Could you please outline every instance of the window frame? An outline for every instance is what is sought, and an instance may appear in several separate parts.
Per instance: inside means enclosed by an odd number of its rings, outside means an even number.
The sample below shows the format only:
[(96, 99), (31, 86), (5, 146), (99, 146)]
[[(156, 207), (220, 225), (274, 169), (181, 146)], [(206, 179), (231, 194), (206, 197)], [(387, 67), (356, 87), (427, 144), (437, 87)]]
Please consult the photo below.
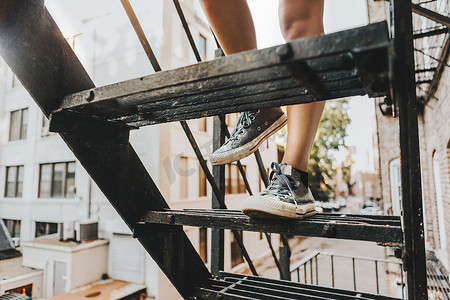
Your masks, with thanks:
[(205, 227), (200, 227), (199, 230), (199, 254), (204, 263), (207, 264), (208, 262), (208, 229)]
[(201, 132), (208, 132), (208, 125), (207, 118), (205, 117), (198, 119), (198, 130)]
[[(71, 199), (75, 198), (75, 193), (74, 191), (72, 196), (69, 195), (67, 180), (68, 182), (69, 166), (71, 163), (75, 164), (75, 169), (73, 173), (74, 182), (73, 186), (76, 186), (75, 180), (76, 176), (76, 161), (70, 161), (66, 162), (62, 162), (46, 163), (39, 164), (39, 171), (38, 194), (38, 198), (43, 199), (55, 198), (58, 199)], [(42, 172), (43, 166), (51, 166), (50, 184), (49, 191), (49, 196), (41, 196), (42, 190)], [(55, 166), (61, 164), (65, 165), (64, 166), (62, 178), (62, 185), (61, 187), (62, 195), (55, 195)]]
[[(57, 222), (47, 222), (35, 221), (34, 224), (35, 222), (34, 238), (38, 238), (55, 234), (58, 234), (59, 229), (57, 228), (59, 227)], [(38, 236), (37, 233), (38, 227), (38, 223), (41, 224), (45, 224), (45, 232), (47, 233)], [(49, 233), (51, 229), (50, 226), (53, 225), (56, 224), (56, 232)]]
[[(11, 142), (23, 140), (26, 140), (28, 131), (28, 116), (29, 112), (28, 107), (20, 109), (10, 111), (9, 132), (8, 141)], [(18, 138), (13, 138), (13, 134), (12, 136), (13, 130), (13, 114), (15, 113), (19, 113), (18, 130)], [(26, 114), (24, 119), (24, 114), (26, 110)], [(24, 120), (26, 120), (26, 123), (24, 123)], [(25, 126), (25, 131), (24, 129)]]
[[(207, 47), (208, 40), (206, 36), (201, 33), (199, 33), (198, 40), (198, 46), (199, 54), (204, 62), (205, 61), (207, 60), (207, 53), (208, 45)], [(201, 48), (204, 41), (204, 51), (202, 54), (201, 49)]]
[[(21, 220), (13, 219), (6, 219), (4, 218), (2, 219), (9, 233), (12, 238), (20, 238), (21, 230)], [(18, 235), (16, 235), (16, 231), (18, 231)]]
[[(225, 165), (225, 194), (228, 195), (240, 194), (244, 194), (247, 192), (244, 179), (243, 178), (236, 163), (230, 163)], [(246, 165), (242, 165), (245, 173), (246, 170)], [(235, 182), (235, 185), (232, 184)]]
[[(19, 177), (20, 171), (21, 169), (23, 174), (24, 174), (24, 165), (16, 165), (14, 166), (6, 166), (5, 181), (4, 197), (7, 198), (22, 198), (23, 196), (23, 185), (24, 179), (23, 181), (23, 176), (22, 174), (22, 181), (19, 181)], [(14, 181), (14, 189), (13, 196), (9, 196), (8, 193), (9, 192), (8, 187), (9, 171), (11, 168), (15, 168), (16, 170)], [(19, 193), (19, 182), (23, 183), (20, 189), (20, 196)]]
[[(234, 234), (231, 234), (230, 249), (230, 256), (231, 266), (232, 268), (244, 262), (244, 258), (243, 253), (240, 247), (238, 242), (235, 237)], [(238, 231), (240, 240), (243, 244), (244, 238), (243, 233), (245, 233), (241, 230)]]
[[(208, 195), (208, 190), (207, 185), (208, 187), (208, 182), (205, 174), (200, 164), (199, 163), (198, 169), (199, 167), (199, 177), (198, 192), (198, 196), (201, 197), (207, 197)], [(206, 163), (208, 162), (206, 161), (205, 161)]]
[(186, 156), (180, 156), (179, 159), (180, 176), (179, 177), (179, 199), (181, 200), (185, 200), (189, 198), (189, 182), (187, 174), (187, 171), (189, 167), (189, 158)]

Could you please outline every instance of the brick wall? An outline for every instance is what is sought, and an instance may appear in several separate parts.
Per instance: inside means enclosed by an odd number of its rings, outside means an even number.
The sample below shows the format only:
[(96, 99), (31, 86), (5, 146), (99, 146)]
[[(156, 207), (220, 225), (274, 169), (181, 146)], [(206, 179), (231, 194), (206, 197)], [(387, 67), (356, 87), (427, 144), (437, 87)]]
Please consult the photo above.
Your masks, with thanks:
[[(449, 270), (450, 266), (446, 257), (450, 257), (450, 141), (450, 69), (446, 68), (440, 81), (439, 87), (435, 95), (423, 108), (423, 112), (419, 117), (419, 133), (423, 194), (428, 246), (436, 250), (441, 248), (436, 198), (435, 177), (433, 171), (433, 156), (435, 155), (439, 165), (442, 194), (447, 245), (446, 254), (441, 252), (440, 258)], [(382, 194), (384, 203), (385, 213), (392, 213), (391, 186), (389, 172), (389, 163), (394, 159), (399, 157), (399, 140), (398, 120), (382, 116), (381, 111), (377, 107), (376, 115), (379, 137), (380, 170), (382, 183)], [(379, 1), (368, 0), (369, 18), (370, 22), (380, 21), (387, 13)], [(415, 28), (423, 26), (423, 21), (414, 16)], [(424, 59), (416, 56), (416, 64), (422, 65), (426, 63)], [(435, 38), (428, 40), (428, 44), (438, 44), (440, 39)], [(416, 48), (422, 46), (416, 44)]]
[[(376, 118), (379, 135), (379, 148), (380, 168), (382, 192), (382, 198), (384, 202), (383, 206), (386, 214), (392, 214), (391, 190), (390, 186), (389, 167), (389, 163), (393, 160), (399, 157), (399, 135), (398, 120), (393, 118), (384, 117), (377, 105), (376, 110)], [(378, 104), (381, 99), (377, 99), (375, 104)]]
[(435, 241), (434, 246), (435, 249), (440, 248), (439, 239), (439, 231), (436, 200), (435, 178), (433, 172), (433, 157), (435, 154), (440, 170), (440, 177), (444, 210), (444, 216), (447, 241), (447, 256), (450, 257), (450, 175), (449, 171), (450, 167), (449, 158), (450, 126), (450, 71), (447, 67), (441, 79), (439, 87), (435, 95), (437, 99), (433, 98), (428, 102), (424, 109), (423, 118), (424, 133), (423, 140), (427, 149), (421, 156), (424, 174), (422, 175), (424, 182), (424, 190), (427, 213), (431, 215), (434, 223), (433, 225)]

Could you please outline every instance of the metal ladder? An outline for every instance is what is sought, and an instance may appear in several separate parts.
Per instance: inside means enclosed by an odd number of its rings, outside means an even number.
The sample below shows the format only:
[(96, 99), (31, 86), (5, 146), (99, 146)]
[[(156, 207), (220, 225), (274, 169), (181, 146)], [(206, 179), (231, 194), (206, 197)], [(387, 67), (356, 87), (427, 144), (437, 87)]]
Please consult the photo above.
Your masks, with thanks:
[[(406, 272), (408, 299), (427, 299), (427, 292), (421, 192), (411, 15), (411, 2), (406, 0), (392, 0), (392, 38), (385, 22), (331, 34), (304, 38), (273, 48), (252, 51), (178, 69), (166, 71), (108, 86), (96, 87), (60, 32), (41, 0), (4, 0), (0, 6), (0, 53), (47, 117), (51, 117), (50, 130), (58, 132), (137, 238), (182, 296), (187, 299), (391, 299), (381, 296), (223, 272), (223, 229), (231, 229), (238, 238), (240, 230), (370, 241), (400, 247)], [(208, 170), (185, 120), (215, 115), (214, 142), (216, 148), (224, 141), (227, 133), (223, 115), (251, 109), (310, 102), (364, 94), (392, 99), (399, 117), (401, 154), (403, 217), (320, 214), (304, 220), (253, 220), (236, 211), (226, 210), (224, 199), (224, 167), (215, 167), (212, 173)], [(180, 120), (213, 189), (213, 210), (171, 210), (129, 142), (129, 130), (143, 126)], [(211, 273), (206, 267), (183, 231), (183, 225), (213, 228)], [(289, 260), (289, 245), (284, 238), (286, 253), (279, 260), (273, 256), (283, 278), (287, 279), (285, 263)], [(242, 242), (241, 247), (254, 275), (255, 270)], [(156, 71), (157, 63), (150, 49), (147, 53)], [(133, 23), (133, 13), (123, 0), (124, 5)], [(261, 157), (256, 154), (263, 177)], [(133, 24), (138, 35), (140, 27)]]

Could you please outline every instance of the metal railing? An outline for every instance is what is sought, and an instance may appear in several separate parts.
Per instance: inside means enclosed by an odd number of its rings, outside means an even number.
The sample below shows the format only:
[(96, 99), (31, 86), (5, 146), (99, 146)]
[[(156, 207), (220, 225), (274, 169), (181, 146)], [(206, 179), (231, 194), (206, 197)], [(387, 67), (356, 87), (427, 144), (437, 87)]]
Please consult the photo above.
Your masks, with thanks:
[[(394, 261), (393, 260), (377, 259), (362, 257), (329, 253), (330, 252), (323, 252), (316, 250), (297, 262), (293, 264), (290, 270), (292, 278), (296, 278), (298, 282), (302, 282), (317, 285), (319, 285), (319, 278), (325, 278), (323, 276), (319, 277), (319, 256), (330, 256), (331, 278), (331, 285), (334, 289), (335, 285), (335, 258), (344, 258), (351, 259), (352, 269), (353, 289), (357, 291), (356, 261), (366, 261), (374, 263), (376, 290), (377, 294), (380, 294), (380, 278), (379, 273), (380, 271), (379, 264), (390, 264), (398, 266), (398, 272), (400, 276), (400, 282), (402, 289), (402, 298), (404, 298), (404, 283), (403, 266), (402, 262)], [(296, 274), (296, 277), (293, 275)]]

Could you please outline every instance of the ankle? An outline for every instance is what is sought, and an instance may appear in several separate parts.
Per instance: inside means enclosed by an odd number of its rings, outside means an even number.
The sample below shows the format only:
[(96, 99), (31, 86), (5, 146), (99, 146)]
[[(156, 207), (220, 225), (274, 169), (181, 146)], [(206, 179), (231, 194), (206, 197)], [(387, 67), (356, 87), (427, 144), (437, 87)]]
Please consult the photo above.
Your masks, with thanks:
[(302, 182), (304, 186), (308, 187), (309, 185), (308, 172), (303, 171), (294, 167), (292, 168), (299, 174), (301, 182)]

